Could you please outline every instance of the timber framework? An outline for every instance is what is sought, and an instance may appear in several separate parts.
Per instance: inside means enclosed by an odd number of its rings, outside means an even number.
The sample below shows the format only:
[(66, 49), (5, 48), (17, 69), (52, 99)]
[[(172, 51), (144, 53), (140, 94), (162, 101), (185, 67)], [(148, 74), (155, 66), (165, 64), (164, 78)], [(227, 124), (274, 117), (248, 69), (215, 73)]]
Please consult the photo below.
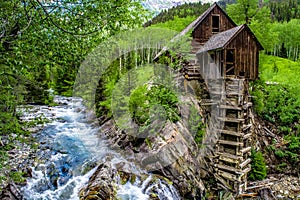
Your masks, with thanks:
[[(219, 108), (216, 110), (212, 110), (210, 114), (216, 116), (211, 119), (209, 131), (206, 135), (210, 135), (205, 142), (213, 145), (205, 152), (206, 156), (211, 157), (210, 165), (214, 172), (215, 176), (219, 183), (220, 187), (230, 190), (238, 195), (244, 193), (247, 189), (247, 175), (251, 168), (251, 162), (250, 155), (253, 130), (252, 124), (252, 105), (249, 93), (249, 82), (258, 79), (259, 51), (264, 49), (253, 33), (247, 25), (243, 25), (237, 26), (223, 10), (215, 3), (178, 35), (181, 36), (191, 32), (192, 37), (191, 44), (191, 50), (188, 54), (189, 62), (182, 70), (186, 86), (194, 82), (205, 82), (210, 98), (202, 101), (202, 106)], [(214, 126), (218, 124), (221, 126)]]

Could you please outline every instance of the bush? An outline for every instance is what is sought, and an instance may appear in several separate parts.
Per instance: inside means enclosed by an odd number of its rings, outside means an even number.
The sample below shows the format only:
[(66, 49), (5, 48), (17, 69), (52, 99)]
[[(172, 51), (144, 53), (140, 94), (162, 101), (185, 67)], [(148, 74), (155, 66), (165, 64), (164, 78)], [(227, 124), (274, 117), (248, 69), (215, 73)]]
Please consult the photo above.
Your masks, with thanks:
[(284, 126), (288, 127), (295, 122), (299, 121), (300, 105), (299, 100), (297, 96), (297, 91), (290, 87), (287, 87), (283, 85), (267, 85), (261, 82), (257, 82), (255, 85), (255, 88), (252, 93), (254, 97), (254, 101), (255, 109), (258, 115), (268, 121), (273, 123), (277, 123), (280, 126), (284, 127)]
[[(157, 112), (153, 114), (159, 115), (164, 113), (164, 117), (169, 120), (175, 123), (179, 120), (177, 102), (178, 104), (178, 99), (176, 95), (169, 89), (162, 86), (152, 86), (149, 90), (146, 84), (135, 89), (132, 93), (130, 97), (129, 104), (129, 110), (134, 121), (139, 125), (147, 125), (150, 121), (149, 122), (150, 116), (150, 109), (153, 108), (158, 108), (151, 111)], [(161, 110), (160, 108), (156, 106), (161, 106)]]
[(202, 121), (202, 119), (200, 115), (198, 110), (193, 106), (190, 106), (189, 109), (190, 109), (190, 113), (188, 119), (188, 126), (191, 133), (194, 137), (194, 140), (198, 147), (201, 147), (203, 138), (205, 133), (205, 127)]
[(258, 151), (255, 151), (252, 147), (251, 152), (251, 160), (252, 158), (251, 168), (252, 168), (249, 174), (249, 179), (254, 181), (255, 180), (263, 180), (267, 175), (267, 170), (265, 160), (263, 156), (262, 152)]

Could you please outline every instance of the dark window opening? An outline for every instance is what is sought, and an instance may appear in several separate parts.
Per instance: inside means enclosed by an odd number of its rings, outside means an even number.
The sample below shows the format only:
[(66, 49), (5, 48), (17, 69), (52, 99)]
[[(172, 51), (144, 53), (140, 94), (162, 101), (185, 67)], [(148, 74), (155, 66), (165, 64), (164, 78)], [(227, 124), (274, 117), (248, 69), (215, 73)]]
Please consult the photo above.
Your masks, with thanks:
[(245, 72), (244, 71), (240, 71), (239, 76), (241, 77), (245, 77)]
[(226, 62), (229, 63), (234, 63), (234, 49), (229, 49), (228, 51), (227, 49), (226, 56)]
[(210, 53), (210, 63), (214, 63), (215, 59), (215, 54), (214, 53)]
[(212, 18), (212, 32), (219, 32), (220, 30), (219, 31), (220, 22), (219, 24), (220, 20), (218, 15), (213, 15)]
[(234, 68), (235, 62), (235, 53), (234, 49), (230, 49), (226, 50), (226, 75), (228, 76), (235, 75), (235, 66)]

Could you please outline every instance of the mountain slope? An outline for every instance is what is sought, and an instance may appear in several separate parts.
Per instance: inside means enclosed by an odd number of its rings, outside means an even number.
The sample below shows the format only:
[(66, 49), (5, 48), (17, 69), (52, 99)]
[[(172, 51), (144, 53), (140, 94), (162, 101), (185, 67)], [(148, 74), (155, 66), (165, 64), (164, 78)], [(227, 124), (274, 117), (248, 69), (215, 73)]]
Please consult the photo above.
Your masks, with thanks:
[(164, 10), (171, 8), (175, 6), (181, 5), (187, 3), (197, 3), (195, 2), (210, 3), (217, 1), (215, 0), (179, 0), (146, 0), (142, 2), (142, 5), (147, 9), (155, 13), (156, 14), (160, 13), (163, 9)]

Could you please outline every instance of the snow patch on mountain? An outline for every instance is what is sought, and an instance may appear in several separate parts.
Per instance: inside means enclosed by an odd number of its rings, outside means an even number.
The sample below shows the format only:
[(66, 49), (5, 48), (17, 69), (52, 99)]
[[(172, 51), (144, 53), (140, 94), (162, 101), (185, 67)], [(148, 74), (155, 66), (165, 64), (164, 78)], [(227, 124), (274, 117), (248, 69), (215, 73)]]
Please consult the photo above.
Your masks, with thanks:
[(144, 0), (143, 2), (142, 0), (142, 5), (147, 9), (157, 14), (161, 11), (172, 7), (175, 6), (181, 5), (185, 3), (197, 3), (195, 2), (210, 3), (217, 1), (215, 0), (200, 0), (202, 1), (196, 0)]

